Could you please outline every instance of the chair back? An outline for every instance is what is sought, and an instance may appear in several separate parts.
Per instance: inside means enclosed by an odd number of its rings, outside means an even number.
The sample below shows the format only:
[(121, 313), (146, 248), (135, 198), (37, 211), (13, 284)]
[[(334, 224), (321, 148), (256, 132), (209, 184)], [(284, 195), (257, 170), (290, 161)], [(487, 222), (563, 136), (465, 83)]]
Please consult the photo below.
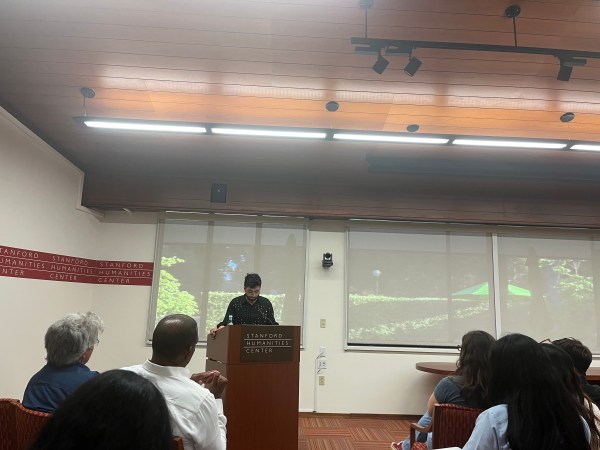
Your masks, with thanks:
[(15, 418), (16, 426), (16, 444), (14, 448), (17, 450), (27, 450), (33, 442), (42, 428), (53, 414), (33, 410), (26, 408), (20, 402), (16, 404)]
[(474, 428), (476, 419), (483, 410), (450, 404), (435, 404), (434, 409), (432, 432), (432, 449), (451, 447), (463, 447), (468, 440)]
[(179, 436), (173, 436), (171, 440), (170, 450), (184, 450), (183, 439)]
[(17, 399), (5, 398), (0, 398), (0, 450), (14, 450), (16, 447), (16, 428), (15, 415)]

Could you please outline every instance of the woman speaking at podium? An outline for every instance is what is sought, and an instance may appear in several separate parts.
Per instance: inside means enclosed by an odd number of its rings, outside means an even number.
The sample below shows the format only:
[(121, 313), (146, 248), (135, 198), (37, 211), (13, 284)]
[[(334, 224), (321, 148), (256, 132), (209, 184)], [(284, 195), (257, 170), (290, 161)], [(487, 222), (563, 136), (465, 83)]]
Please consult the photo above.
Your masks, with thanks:
[(243, 324), (258, 325), (278, 325), (274, 317), (274, 312), (273, 307), (269, 299), (260, 296), (261, 284), (262, 284), (260, 276), (255, 273), (248, 273), (244, 280), (244, 294), (231, 300), (229, 304), (223, 320), (215, 328), (211, 329), (211, 335), (215, 336), (216, 332), (227, 325), (239, 325)]

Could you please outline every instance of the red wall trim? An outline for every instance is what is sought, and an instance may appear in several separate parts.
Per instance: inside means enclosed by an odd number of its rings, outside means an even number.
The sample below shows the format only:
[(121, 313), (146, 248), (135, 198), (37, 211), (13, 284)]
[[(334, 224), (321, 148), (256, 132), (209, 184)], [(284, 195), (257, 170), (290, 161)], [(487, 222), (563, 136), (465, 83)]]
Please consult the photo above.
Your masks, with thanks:
[(98, 284), (152, 286), (154, 264), (150, 262), (95, 260), (4, 246), (0, 246), (0, 276), (67, 282)]

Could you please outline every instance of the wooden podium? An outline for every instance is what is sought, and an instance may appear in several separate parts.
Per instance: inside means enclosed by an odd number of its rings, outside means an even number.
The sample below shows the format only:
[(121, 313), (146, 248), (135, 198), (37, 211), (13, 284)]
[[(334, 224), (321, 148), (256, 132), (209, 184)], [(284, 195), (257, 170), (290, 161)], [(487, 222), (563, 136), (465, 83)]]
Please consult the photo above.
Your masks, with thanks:
[(210, 334), (207, 338), (207, 354), (206, 370), (219, 370), (229, 381), (223, 397), (224, 411), (227, 421), (227, 450), (298, 450), (299, 371), (300, 351), (300, 326), (229, 325), (218, 331), (214, 340)]

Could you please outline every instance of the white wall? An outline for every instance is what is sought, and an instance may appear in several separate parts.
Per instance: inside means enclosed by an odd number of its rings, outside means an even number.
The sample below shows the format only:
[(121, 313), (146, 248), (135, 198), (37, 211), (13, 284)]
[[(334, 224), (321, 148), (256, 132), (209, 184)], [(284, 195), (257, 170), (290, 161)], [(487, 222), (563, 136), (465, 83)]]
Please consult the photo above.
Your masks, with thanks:
[[(340, 222), (311, 222), (308, 253), (309, 263), (307, 277), (305, 339), (301, 362), (300, 410), (304, 411), (389, 414), (421, 414), (438, 376), (415, 371), (415, 362), (422, 360), (452, 360), (456, 357), (394, 353), (344, 352), (344, 272), (345, 234)], [(153, 261), (157, 216), (147, 213), (110, 213), (100, 219), (77, 207), (83, 174), (0, 109), (0, 177), (3, 187), (0, 191), (0, 246), (10, 246), (94, 259), (141, 261)], [(0, 277), (0, 397), (22, 398), (22, 392), (30, 376), (44, 364), (43, 336), (49, 324), (69, 312), (93, 309), (105, 320), (106, 330), (89, 364), (92, 368), (100, 371), (142, 362), (151, 353), (145, 342), (150, 288), (141, 286), (95, 285)], [(325, 376), (325, 385), (315, 387), (314, 360), (321, 346), (326, 347), (328, 368), (321, 373)], [(203, 371), (206, 350), (199, 347), (190, 366), (191, 371)], [(321, 265), (323, 252), (333, 252), (334, 266), (325, 270)], [(320, 328), (320, 319), (326, 319), (326, 328)]]
[[(82, 208), (77, 210), (83, 174), (0, 108), (0, 240), (0, 245), (89, 258), (94, 258), (97, 245), (96, 240), (100, 227), (98, 220)], [(25, 382), (32, 373), (40, 368), (44, 362), (43, 336), (49, 324), (69, 312), (88, 310), (92, 303), (93, 285), (0, 277), (0, 395), (21, 398)]]

